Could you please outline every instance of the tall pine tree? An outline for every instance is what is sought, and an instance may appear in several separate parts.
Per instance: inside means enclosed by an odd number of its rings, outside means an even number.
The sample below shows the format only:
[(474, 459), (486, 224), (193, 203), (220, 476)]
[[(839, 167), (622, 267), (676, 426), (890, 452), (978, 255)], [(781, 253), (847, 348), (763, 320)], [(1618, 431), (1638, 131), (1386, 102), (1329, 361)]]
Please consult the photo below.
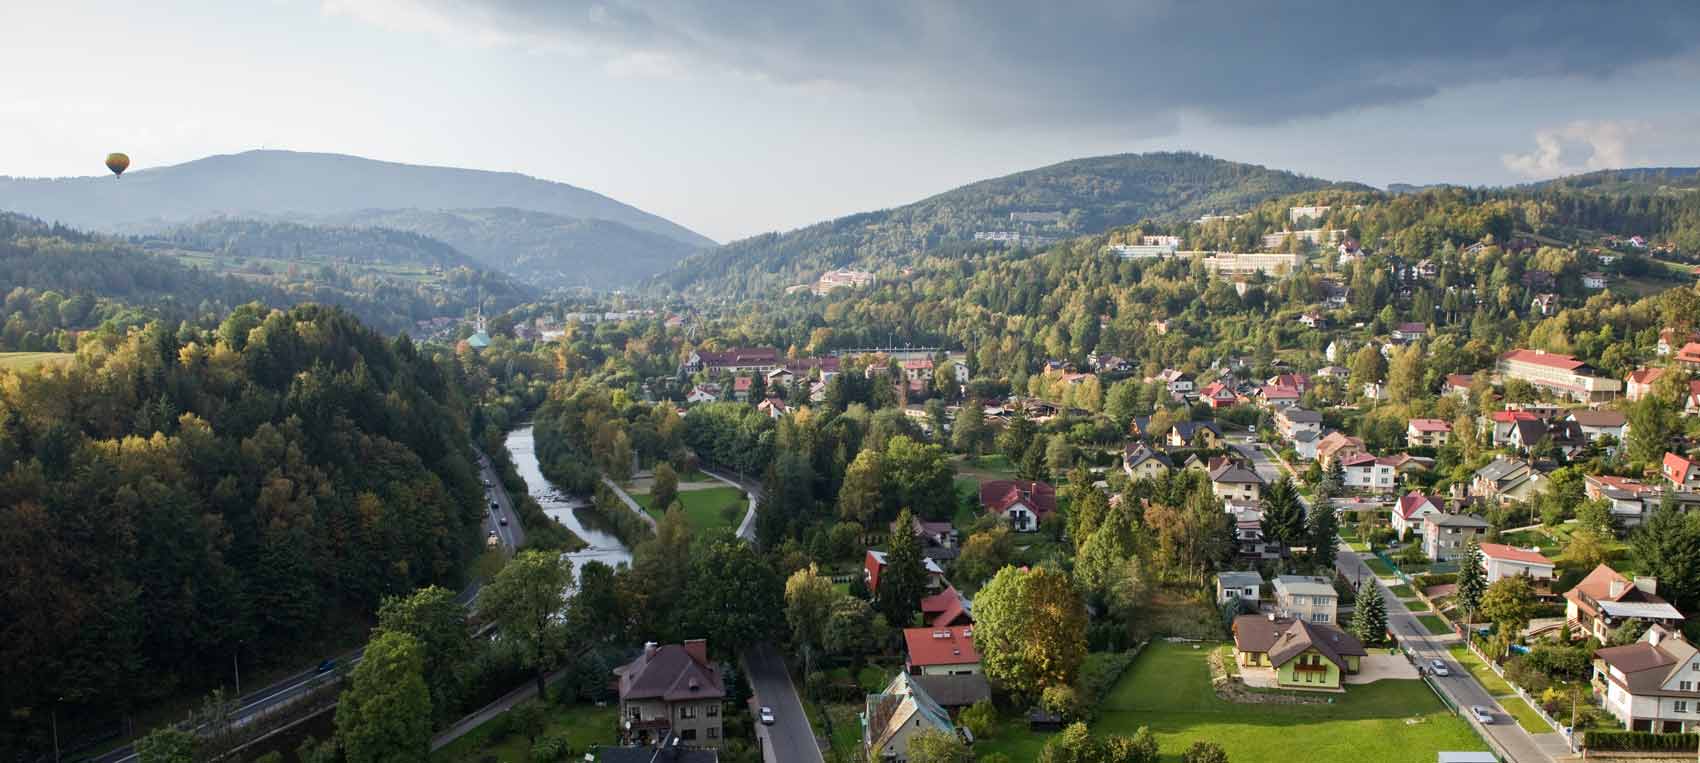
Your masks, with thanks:
[(1279, 543), (1284, 547), (1308, 544), (1305, 514), (1294, 485), (1288, 477), (1282, 476), (1265, 490), (1262, 499), (1263, 516), (1261, 526), (1265, 540)]
[(1331, 570), (1338, 553), (1338, 518), (1331, 505), (1324, 503), (1311, 506), (1308, 519), (1308, 542), (1311, 563), (1319, 571)]
[(1387, 615), (1386, 606), (1378, 585), (1372, 581), (1358, 594), (1351, 632), (1364, 644), (1373, 644), (1381, 642), (1384, 638), (1387, 630)]
[(1457, 578), (1457, 599), (1458, 607), (1465, 615), (1467, 623), (1478, 612), (1487, 587), (1486, 575), (1477, 538), (1473, 536), (1466, 541), (1465, 551), (1459, 562), (1459, 570)]
[(875, 593), (879, 610), (894, 627), (906, 627), (912, 624), (924, 594), (927, 582), (927, 574), (919, 538), (912, 531), (913, 514), (906, 507), (899, 514), (887, 553), (885, 566), (880, 572), (877, 589)]

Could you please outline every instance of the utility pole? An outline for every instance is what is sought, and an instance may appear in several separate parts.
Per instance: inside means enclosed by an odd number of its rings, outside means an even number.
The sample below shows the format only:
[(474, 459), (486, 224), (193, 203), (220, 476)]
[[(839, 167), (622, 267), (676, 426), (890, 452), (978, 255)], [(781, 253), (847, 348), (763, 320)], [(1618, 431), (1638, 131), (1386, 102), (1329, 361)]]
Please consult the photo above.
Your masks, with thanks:
[(61, 756), (57, 726), (57, 708), (60, 702), (63, 698), (56, 699), (51, 715), (51, 720), (54, 749), (54, 759), (55, 763), (59, 763)]
[(239, 655), (242, 642), (239, 640), (233, 653), (233, 667), (236, 697), (239, 701), (241, 696), (239, 662)]

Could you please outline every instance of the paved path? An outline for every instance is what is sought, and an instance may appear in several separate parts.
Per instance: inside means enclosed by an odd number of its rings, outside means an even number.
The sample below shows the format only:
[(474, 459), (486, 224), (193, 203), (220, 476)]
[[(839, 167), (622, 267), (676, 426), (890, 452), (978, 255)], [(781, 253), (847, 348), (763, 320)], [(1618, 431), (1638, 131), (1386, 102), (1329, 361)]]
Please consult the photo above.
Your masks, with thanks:
[[(537, 695), (536, 681), (528, 677), (524, 684), (475, 712), (464, 717), (434, 737), (431, 744), (431, 751), (435, 752), (516, 705)], [(547, 675), (545, 679), (546, 684), (554, 682), (566, 674), (567, 670), (563, 669)]]
[(699, 467), (701, 471), (721, 482), (743, 490), (748, 495), (748, 506), (747, 511), (737, 530), (736, 536), (752, 544), (755, 538), (754, 526), (758, 501), (762, 494), (762, 487), (758, 484), (745, 481), (740, 475), (730, 472), (723, 472), (705, 467)]
[(748, 648), (742, 654), (743, 667), (752, 687), (756, 706), (772, 707), (777, 721), (771, 726), (756, 723), (757, 734), (766, 763), (824, 763), (822, 753), (783, 658), (771, 643), (761, 643)]
[(605, 475), (601, 475), (601, 480), (626, 506), (642, 518), (654, 531), (657, 527), (657, 521), (646, 511), (620, 485)]

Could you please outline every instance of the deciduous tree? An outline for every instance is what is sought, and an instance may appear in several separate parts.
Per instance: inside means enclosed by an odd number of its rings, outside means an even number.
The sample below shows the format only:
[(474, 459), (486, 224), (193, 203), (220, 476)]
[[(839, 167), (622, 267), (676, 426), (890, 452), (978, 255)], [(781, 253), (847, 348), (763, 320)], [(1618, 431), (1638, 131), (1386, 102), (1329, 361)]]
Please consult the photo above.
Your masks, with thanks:
[(352, 673), (349, 687), (340, 697), (336, 713), (337, 739), (349, 763), (404, 763), (428, 758), (431, 739), (431, 702), (423, 674), (423, 651), (416, 639), (404, 632), (381, 632), (367, 645), (362, 659)]
[(557, 664), (565, 646), (566, 635), (557, 616), (565, 609), (568, 590), (573, 584), (572, 569), (560, 554), (540, 551), (524, 551), (510, 561), (480, 595), (480, 606), (496, 623), (504, 638), (517, 645), (527, 667), (532, 669), (539, 696), (545, 694), (544, 678)]
[(975, 597), (975, 639), (988, 680), (1007, 691), (1029, 699), (1037, 698), (1046, 686), (1070, 684), (1086, 654), (1085, 634), (1087, 621), (1085, 604), (1064, 573), (1044, 567), (1021, 570), (1006, 566)]

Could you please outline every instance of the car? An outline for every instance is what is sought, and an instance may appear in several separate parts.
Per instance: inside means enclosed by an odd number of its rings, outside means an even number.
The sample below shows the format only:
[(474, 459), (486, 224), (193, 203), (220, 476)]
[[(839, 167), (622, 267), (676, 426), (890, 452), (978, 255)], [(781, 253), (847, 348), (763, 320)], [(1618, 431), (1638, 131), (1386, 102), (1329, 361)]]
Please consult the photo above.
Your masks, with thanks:
[(1470, 711), (1473, 717), (1479, 722), (1483, 724), (1490, 724), (1494, 723), (1494, 717), (1490, 709), (1484, 706), (1478, 705), (1470, 706)]
[(494, 512), (500, 509), (499, 503), (495, 501), (491, 501), (490, 505), (490, 509)]
[(764, 706), (759, 709), (760, 722), (765, 725), (773, 725), (775, 722), (775, 716), (771, 707)]
[(335, 659), (325, 659), (317, 667), (315, 672), (320, 674), (327, 673), (335, 669), (337, 662)]
[(483, 485), (488, 488), (488, 487), (492, 487), (492, 482), (488, 479), (483, 479)]
[(1437, 659), (1431, 660), (1430, 667), (1431, 674), (1442, 677), (1446, 677), (1450, 675), (1449, 669), (1443, 661)]
[(505, 515), (498, 518), (499, 525), (506, 526), (510, 523), (509, 522), (508, 518)]

